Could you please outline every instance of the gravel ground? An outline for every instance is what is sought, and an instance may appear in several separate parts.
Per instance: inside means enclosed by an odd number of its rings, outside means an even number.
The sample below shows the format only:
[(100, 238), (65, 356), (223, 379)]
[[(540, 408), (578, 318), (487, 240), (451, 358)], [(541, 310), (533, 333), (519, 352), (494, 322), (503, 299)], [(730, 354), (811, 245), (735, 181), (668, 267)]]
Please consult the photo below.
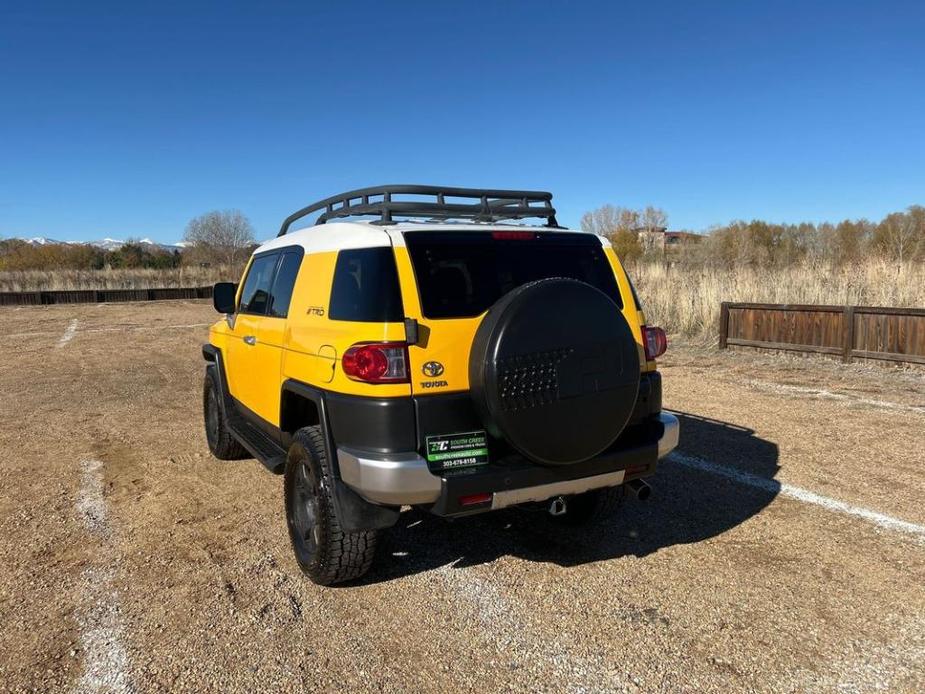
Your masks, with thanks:
[(754, 353), (674, 347), (663, 361), (666, 407), (682, 414), (682, 447), (659, 467), (650, 501), (628, 503), (614, 523), (585, 533), (559, 529), (535, 512), (517, 510), (450, 523), (410, 510), (387, 536), (372, 574), (357, 585), (322, 590), (301, 577), (290, 552), (282, 513), (281, 482), (254, 461), (218, 462), (209, 456), (201, 429), (201, 345), (214, 314), (202, 301), (0, 309), (0, 449), (6, 452), (0, 483), (0, 685), (3, 691), (645, 691), (916, 692), (925, 690), (925, 385), (923, 372)]

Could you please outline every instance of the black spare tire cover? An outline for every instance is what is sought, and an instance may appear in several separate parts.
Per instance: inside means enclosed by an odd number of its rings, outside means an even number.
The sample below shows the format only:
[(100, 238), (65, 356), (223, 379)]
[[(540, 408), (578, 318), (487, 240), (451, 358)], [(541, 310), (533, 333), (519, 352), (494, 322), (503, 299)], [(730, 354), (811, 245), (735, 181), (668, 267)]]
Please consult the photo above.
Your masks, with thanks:
[(638, 346), (619, 307), (600, 290), (574, 279), (552, 278), (533, 282), (512, 290), (491, 307), (477, 330), (472, 347), (469, 366), (470, 387), (475, 406), (488, 433), (506, 440), (527, 458), (545, 465), (565, 465), (587, 460), (602, 452), (620, 435), (634, 408), (640, 381)]

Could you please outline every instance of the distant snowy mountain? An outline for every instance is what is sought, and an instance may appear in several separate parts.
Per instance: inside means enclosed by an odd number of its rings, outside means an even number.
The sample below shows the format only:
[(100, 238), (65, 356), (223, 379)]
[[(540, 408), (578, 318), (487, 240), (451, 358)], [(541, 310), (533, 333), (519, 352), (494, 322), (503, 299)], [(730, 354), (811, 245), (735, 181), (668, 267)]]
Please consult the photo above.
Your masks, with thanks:
[(163, 250), (170, 251), (182, 250), (187, 244), (184, 242), (179, 242), (172, 244), (166, 244), (155, 242), (146, 238), (140, 241), (141, 244), (146, 244), (158, 247)]
[(20, 239), (31, 245), (36, 246), (55, 245), (67, 243), (56, 240), (43, 237), (35, 237), (27, 239)]
[(120, 249), (124, 245), (124, 241), (109, 238), (105, 238), (100, 240), (94, 241), (84, 242), (84, 245), (89, 245), (109, 251), (115, 251)]
[[(104, 238), (99, 240), (84, 242), (68, 242), (42, 237), (34, 237), (32, 238), (20, 238), (20, 240), (34, 246), (59, 245), (88, 245), (108, 251), (118, 251), (126, 242), (122, 240), (110, 238)], [(173, 244), (165, 244), (156, 242), (148, 238), (137, 241), (138, 244), (154, 247), (171, 252), (184, 249), (187, 245), (184, 241)]]

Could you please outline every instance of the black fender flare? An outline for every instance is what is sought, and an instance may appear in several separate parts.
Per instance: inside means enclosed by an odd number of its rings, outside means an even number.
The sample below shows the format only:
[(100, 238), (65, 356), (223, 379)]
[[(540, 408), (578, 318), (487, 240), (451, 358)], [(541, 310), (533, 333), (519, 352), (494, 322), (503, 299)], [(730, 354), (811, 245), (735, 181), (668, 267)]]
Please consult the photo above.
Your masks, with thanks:
[(222, 415), (227, 418), (227, 413), (229, 408), (234, 408), (234, 404), (227, 386), (227, 382), (221, 352), (217, 347), (207, 343), (202, 346), (202, 353), (203, 357), (207, 363), (206, 369), (208, 373), (212, 373), (217, 382), (220, 392), (219, 404), (222, 410)]
[[(282, 384), (281, 393), (289, 392), (313, 402), (317, 408), (319, 421), (326, 448), (327, 458), (331, 462), (334, 482), (333, 499), (338, 518), (344, 530), (350, 532), (388, 528), (394, 526), (399, 517), (400, 508), (379, 505), (368, 502), (341, 480), (337, 455), (337, 448), (332, 436), (325, 395), (324, 391), (293, 379), (288, 379)], [(282, 432), (283, 436), (288, 437), (288, 433)]]

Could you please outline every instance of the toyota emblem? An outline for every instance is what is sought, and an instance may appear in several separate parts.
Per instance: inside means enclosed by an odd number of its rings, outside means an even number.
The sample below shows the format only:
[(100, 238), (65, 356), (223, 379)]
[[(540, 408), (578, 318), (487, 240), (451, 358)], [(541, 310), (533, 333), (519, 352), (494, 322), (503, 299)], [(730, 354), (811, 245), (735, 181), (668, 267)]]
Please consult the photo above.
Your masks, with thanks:
[(434, 361), (428, 361), (422, 365), (422, 372), (429, 377), (438, 377), (444, 373), (444, 366), (440, 362)]

